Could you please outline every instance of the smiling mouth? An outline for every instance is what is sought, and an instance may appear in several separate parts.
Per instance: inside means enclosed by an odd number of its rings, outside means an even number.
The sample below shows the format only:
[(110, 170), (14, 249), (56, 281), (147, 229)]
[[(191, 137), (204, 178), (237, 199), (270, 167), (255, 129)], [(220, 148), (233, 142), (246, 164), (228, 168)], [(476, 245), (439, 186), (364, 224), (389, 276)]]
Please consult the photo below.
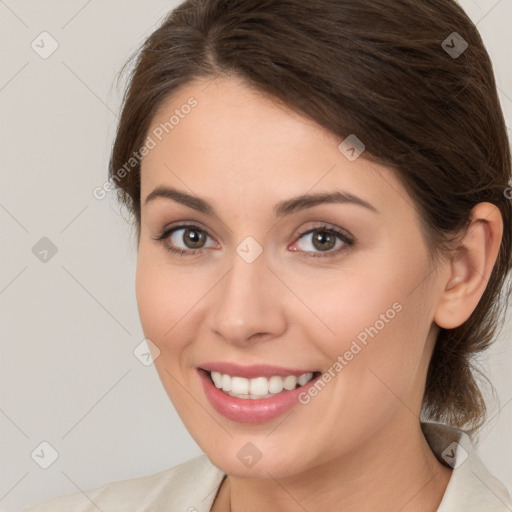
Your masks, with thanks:
[(220, 390), (226, 394), (233, 397), (245, 399), (259, 399), (270, 398), (296, 389), (305, 385), (321, 373), (318, 371), (305, 373), (299, 376), (292, 375), (284, 376), (275, 375), (269, 378), (265, 377), (247, 378), (225, 374), (213, 371), (203, 370), (209, 377), (212, 383)]

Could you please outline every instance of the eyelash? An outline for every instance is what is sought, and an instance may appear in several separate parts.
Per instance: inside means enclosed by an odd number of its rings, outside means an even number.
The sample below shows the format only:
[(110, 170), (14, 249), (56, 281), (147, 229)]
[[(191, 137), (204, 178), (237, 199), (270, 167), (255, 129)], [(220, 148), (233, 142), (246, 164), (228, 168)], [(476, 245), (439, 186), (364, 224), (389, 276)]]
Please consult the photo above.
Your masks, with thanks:
[[(311, 227), (302, 231), (297, 234), (297, 239), (301, 238), (305, 235), (317, 231), (323, 231), (336, 235), (345, 245), (345, 246), (335, 251), (331, 251), (312, 253), (305, 251), (297, 251), (301, 257), (321, 257), (335, 257), (341, 252), (348, 249), (354, 245), (355, 241), (343, 232), (329, 225), (323, 224), (311, 228)], [(181, 257), (192, 256), (206, 249), (179, 249), (169, 246), (165, 241), (173, 232), (181, 229), (192, 228), (205, 233), (208, 237), (212, 238), (207, 231), (197, 225), (191, 224), (181, 225), (171, 227), (163, 230), (161, 234), (154, 238), (154, 240), (161, 242), (165, 249)], [(302, 256), (301, 252), (305, 252), (309, 256)]]

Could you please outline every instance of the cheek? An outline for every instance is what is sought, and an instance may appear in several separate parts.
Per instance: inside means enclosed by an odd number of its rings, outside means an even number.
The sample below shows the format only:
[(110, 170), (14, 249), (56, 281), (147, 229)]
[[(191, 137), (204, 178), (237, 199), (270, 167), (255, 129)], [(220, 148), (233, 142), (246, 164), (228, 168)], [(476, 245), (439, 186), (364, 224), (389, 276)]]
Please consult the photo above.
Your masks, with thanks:
[(192, 340), (193, 336), (182, 336), (181, 331), (186, 322), (191, 299), (187, 298), (191, 289), (184, 284), (180, 272), (170, 272), (163, 262), (158, 261), (158, 255), (150, 252), (140, 244), (136, 272), (136, 297), (140, 320), (144, 335), (148, 339), (158, 347), (159, 353), (154, 362), (155, 368), (169, 397), (178, 410), (182, 410), (187, 404), (182, 392), (185, 381), (182, 372), (182, 362), (187, 350), (187, 338)]
[(402, 277), (393, 276), (390, 271), (377, 272), (369, 267), (369, 270), (354, 269), (349, 272), (332, 273), (324, 276), (313, 276), (309, 279), (302, 276), (295, 287), (298, 295), (307, 298), (306, 304), (314, 314), (313, 322), (304, 322), (305, 314), (310, 315), (301, 308), (302, 321), (297, 316), (296, 320), (299, 325), (315, 324), (317, 328), (311, 331), (308, 338), (316, 340), (325, 348), (325, 352), (333, 359), (351, 348), (352, 341), (356, 341), (363, 347), (373, 339), (382, 339), (403, 321), (403, 311), (407, 308), (405, 286), (401, 287), (399, 281)]
[(144, 247), (140, 247), (137, 263), (136, 276), (136, 298), (141, 323), (145, 336), (150, 339), (163, 351), (169, 350), (173, 346), (167, 341), (173, 339), (177, 325), (186, 314), (194, 294), (184, 283), (187, 279), (182, 273), (169, 271), (163, 262), (159, 261), (158, 256), (153, 254)]
[(384, 418), (391, 410), (411, 409), (420, 403), (426, 370), (425, 364), (425, 345), (428, 328), (421, 302), (402, 298), (394, 315), (385, 314), (384, 318), (389, 322), (377, 321), (365, 328), (366, 342), (360, 353), (360, 365), (348, 368), (347, 378), (352, 370), (353, 381), (356, 385), (355, 393), (360, 397), (359, 403), (363, 414), (370, 413), (378, 416), (378, 410)]
[(145, 336), (158, 345), (157, 341), (164, 331), (164, 326), (161, 321), (163, 317), (162, 313), (166, 308), (165, 304), (166, 298), (161, 296), (161, 282), (163, 278), (149, 262), (142, 249), (140, 248), (137, 262), (136, 277), (136, 298), (140, 319)]
[[(409, 229), (403, 236), (398, 233), (391, 233), (387, 236), (382, 236), (378, 243), (370, 248), (366, 247), (326, 269), (318, 268), (307, 269), (300, 272), (296, 269), (282, 269), (284, 281), (293, 283), (293, 288), (317, 318), (316, 322), (324, 332), (323, 342), (333, 355), (337, 355), (340, 348), (345, 348), (346, 343), (358, 337), (363, 342), (378, 330), (377, 338), (383, 338), (400, 324), (404, 328), (415, 327), (416, 317), (408, 326), (403, 318), (413, 313), (417, 316), (415, 301), (418, 301), (418, 289), (411, 293), (426, 276), (426, 255), (417, 232)], [(301, 307), (301, 311), (309, 317), (309, 312)]]
[[(387, 264), (381, 258), (379, 267), (368, 265), (365, 272), (360, 268), (323, 283), (317, 280), (316, 292), (311, 286), (306, 296), (320, 319), (327, 328), (322, 328), (323, 335), (319, 335), (319, 331), (310, 330), (308, 338), (315, 341), (327, 358), (327, 364), (336, 375), (336, 387), (340, 386), (344, 391), (336, 394), (340, 401), (340, 405), (354, 411), (358, 409), (363, 416), (371, 409), (400, 402), (395, 395), (404, 396), (415, 391), (425, 346), (425, 342), (431, 322), (429, 315), (428, 290), (420, 286), (412, 292), (419, 280), (421, 257), (417, 257), (414, 265), (390, 259)], [(339, 365), (333, 366), (337, 360)]]
[(194, 304), (198, 302), (204, 292), (199, 286), (200, 282), (194, 278), (194, 273), (192, 269), (185, 266), (181, 267), (177, 264), (171, 265), (164, 249), (150, 246), (148, 242), (141, 241), (137, 258), (136, 279), (136, 295), (139, 312), (145, 333), (146, 329), (156, 335), (160, 339), (170, 335), (170, 331)]

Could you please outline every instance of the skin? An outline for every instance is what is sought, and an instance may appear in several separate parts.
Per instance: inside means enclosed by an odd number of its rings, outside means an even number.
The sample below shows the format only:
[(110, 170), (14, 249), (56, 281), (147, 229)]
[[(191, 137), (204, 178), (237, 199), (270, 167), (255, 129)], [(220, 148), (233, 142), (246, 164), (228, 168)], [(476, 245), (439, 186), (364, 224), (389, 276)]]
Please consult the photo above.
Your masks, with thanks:
[[(484, 202), (474, 207), (472, 223), (456, 257), (430, 269), (427, 250), (413, 202), (390, 169), (370, 163), (362, 155), (352, 163), (338, 149), (341, 139), (252, 89), (233, 76), (190, 82), (167, 100), (154, 117), (148, 134), (193, 96), (199, 104), (143, 158), (141, 173), (141, 226), (136, 277), (137, 302), (144, 333), (160, 351), (154, 363), (166, 391), (192, 437), (215, 465), (228, 474), (216, 497), (212, 511), (313, 511), (327, 510), (424, 512), (437, 510), (451, 475), (451, 469), (437, 460), (422, 433), (419, 419), (428, 365), (439, 327), (452, 328), (464, 323), (478, 303), (497, 257), (503, 226), (496, 206)], [(232, 422), (216, 412), (206, 398), (195, 369), (207, 361), (230, 361), (242, 364), (262, 363), (326, 371), (359, 333), (376, 322), (397, 301), (403, 308), (307, 405), (297, 405), (286, 415), (257, 425)], [(271, 215), (275, 203), (298, 194), (346, 190), (373, 204), (379, 214), (353, 204), (322, 204), (276, 221)], [(163, 242), (155, 240), (168, 225), (197, 223), (207, 234), (202, 253), (181, 257), (168, 251), (164, 243), (192, 251), (191, 240), (178, 231)], [(324, 223), (345, 230), (356, 240), (351, 248), (339, 240), (328, 256), (313, 245), (313, 233), (298, 238), (296, 234)], [(162, 184), (207, 200), (216, 210), (218, 219), (169, 199), (159, 198), (143, 204), (149, 193)], [(236, 253), (237, 246), (250, 235), (264, 250), (250, 265)], [(254, 443), (263, 457), (248, 469), (236, 455), (247, 442)]]

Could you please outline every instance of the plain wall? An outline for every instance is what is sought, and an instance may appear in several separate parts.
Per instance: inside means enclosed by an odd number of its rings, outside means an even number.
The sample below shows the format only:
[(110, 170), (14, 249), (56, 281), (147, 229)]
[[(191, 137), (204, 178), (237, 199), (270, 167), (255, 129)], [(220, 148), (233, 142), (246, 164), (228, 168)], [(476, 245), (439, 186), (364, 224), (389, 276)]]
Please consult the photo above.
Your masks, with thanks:
[[(106, 182), (108, 160), (122, 93), (115, 88), (114, 77), (125, 61), (177, 1), (18, 1), (0, 1), (0, 119), (2, 147), (0, 201), (1, 244), (0, 267), (1, 404), (0, 409), (0, 511), (14, 511), (57, 495), (90, 489), (108, 482), (155, 473), (201, 453), (174, 411), (153, 366), (143, 366), (132, 352), (144, 337), (139, 323), (134, 284), (136, 255), (127, 223), (113, 197), (97, 200), (92, 191)], [(498, 393), (500, 404), (490, 404), (490, 423), (483, 429), (478, 453), (490, 470), (512, 490), (512, 324), (510, 318), (498, 341), (481, 361)], [(509, 130), (512, 126), (512, 0), (465, 0), (460, 3), (477, 24), (494, 64), (499, 91)], [(36, 464), (30, 454), (44, 441), (48, 441), (60, 456), (46, 471)], [(60, 45), (52, 55), (44, 60), (30, 45), (42, 31), (47, 31)], [(40, 261), (31, 250), (38, 243), (50, 247), (46, 264)], [(48, 238), (58, 252), (51, 257), (51, 245), (43, 237)], [(46, 51), (52, 42), (46, 38)]]

